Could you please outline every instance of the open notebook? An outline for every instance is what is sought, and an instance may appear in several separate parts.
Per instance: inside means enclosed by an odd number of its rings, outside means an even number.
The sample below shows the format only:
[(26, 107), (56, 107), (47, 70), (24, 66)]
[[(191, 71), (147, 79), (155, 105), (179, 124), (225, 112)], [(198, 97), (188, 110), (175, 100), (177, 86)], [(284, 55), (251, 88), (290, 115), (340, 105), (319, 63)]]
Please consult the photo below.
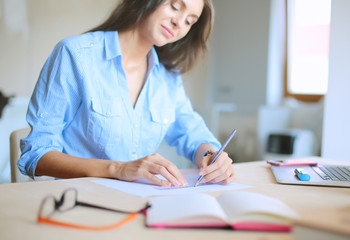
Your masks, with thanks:
[(224, 193), (217, 197), (202, 193), (181, 195), (176, 196), (152, 198), (148, 203), (152, 206), (147, 210), (146, 221), (147, 227), (162, 228), (222, 228), (229, 227), (235, 230), (264, 231), (276, 231), (287, 232), (291, 230), (291, 223), (299, 217), (294, 211), (281, 201), (277, 199), (257, 193), (242, 191), (230, 191)]

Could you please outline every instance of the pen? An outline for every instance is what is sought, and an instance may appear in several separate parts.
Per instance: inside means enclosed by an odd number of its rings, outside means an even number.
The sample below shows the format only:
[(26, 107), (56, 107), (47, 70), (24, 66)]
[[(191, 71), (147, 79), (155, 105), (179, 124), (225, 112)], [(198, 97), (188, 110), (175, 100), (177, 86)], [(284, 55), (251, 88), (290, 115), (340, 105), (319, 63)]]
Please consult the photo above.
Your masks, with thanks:
[[(236, 133), (236, 129), (233, 130), (233, 131), (225, 142), (219, 150), (215, 155), (213, 159), (212, 160), (209, 165), (213, 164), (217, 158), (223, 151), (226, 147), (230, 141), (234, 136)], [(202, 179), (203, 179), (204, 175), (200, 175), (200, 176), (196, 182), (195, 185), (195, 187), (199, 184)]]

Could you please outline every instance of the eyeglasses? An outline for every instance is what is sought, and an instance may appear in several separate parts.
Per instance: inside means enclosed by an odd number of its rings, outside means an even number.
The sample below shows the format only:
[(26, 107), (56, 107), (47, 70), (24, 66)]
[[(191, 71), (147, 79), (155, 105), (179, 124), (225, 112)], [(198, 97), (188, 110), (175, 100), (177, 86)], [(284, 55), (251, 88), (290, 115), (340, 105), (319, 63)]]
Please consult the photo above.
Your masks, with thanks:
[[(88, 203), (81, 202), (77, 200), (77, 190), (74, 188), (67, 188), (62, 194), (58, 201), (53, 195), (49, 195), (44, 198), (41, 203), (39, 209), (37, 221), (40, 223), (55, 225), (79, 229), (92, 230), (107, 230), (116, 228), (121, 226), (131, 221), (136, 218), (139, 213), (145, 213), (150, 206), (148, 204), (143, 208), (138, 211), (130, 211), (118, 210), (104, 207)], [(114, 224), (105, 226), (89, 226), (70, 223), (54, 220), (50, 217), (56, 212), (65, 212), (72, 209), (77, 206), (81, 206), (110, 211), (124, 214), (128, 214), (125, 218), (118, 222)]]

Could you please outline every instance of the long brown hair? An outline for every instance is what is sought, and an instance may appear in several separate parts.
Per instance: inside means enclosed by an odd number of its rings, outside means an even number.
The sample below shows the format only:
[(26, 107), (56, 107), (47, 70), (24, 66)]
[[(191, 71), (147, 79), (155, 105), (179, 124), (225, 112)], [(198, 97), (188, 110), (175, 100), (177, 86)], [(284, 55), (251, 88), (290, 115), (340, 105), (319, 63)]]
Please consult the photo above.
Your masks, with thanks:
[[(160, 61), (166, 68), (168, 70), (173, 71), (177, 69), (182, 73), (189, 71), (193, 66), (197, 58), (207, 53), (208, 49), (208, 40), (212, 31), (214, 16), (214, 8), (211, 0), (204, 0), (204, 7), (200, 17), (196, 23), (191, 28), (187, 35), (178, 41), (159, 47), (155, 47)], [(122, 2), (116, 7), (107, 20), (100, 25), (88, 31), (88, 32), (101, 31), (117, 31), (121, 32), (135, 28), (138, 26), (163, 3), (168, 0), (122, 0)]]

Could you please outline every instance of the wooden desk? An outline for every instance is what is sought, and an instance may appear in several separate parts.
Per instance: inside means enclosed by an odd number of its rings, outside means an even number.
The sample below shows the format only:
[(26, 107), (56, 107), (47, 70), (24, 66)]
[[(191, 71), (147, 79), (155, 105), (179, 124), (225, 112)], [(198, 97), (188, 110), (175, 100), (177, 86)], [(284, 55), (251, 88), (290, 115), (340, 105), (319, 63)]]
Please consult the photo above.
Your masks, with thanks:
[[(152, 229), (144, 227), (144, 216), (138, 216), (136, 220), (119, 228), (107, 231), (84, 231), (40, 224), (36, 222), (37, 213), (41, 200), (48, 194), (60, 195), (67, 187), (74, 187), (78, 189), (78, 199), (108, 207), (133, 210), (140, 208), (146, 203), (147, 198), (142, 198), (114, 190), (91, 182), (92, 178), (81, 178), (77, 179), (38, 182), (0, 184), (0, 239), (62, 239), (66, 240), (71, 239), (111, 239), (115, 240), (126, 239), (176, 240), (181, 239), (185, 240), (190, 239), (210, 240), (217, 239), (224, 240), (231, 239), (292, 239), (292, 234), (283, 233), (245, 232), (220, 229)], [(280, 199), (285, 202), (301, 215), (308, 212), (330, 207), (343, 207), (350, 204), (350, 188), (341, 188), (283, 185), (276, 183), (268, 165), (264, 162), (235, 163), (236, 182), (252, 186), (252, 188), (242, 190), (262, 193)], [(115, 223), (123, 215), (104, 211), (78, 207), (73, 210), (62, 214), (54, 215), (56, 219), (90, 225), (105, 225)], [(212, 193), (216, 196), (220, 193)]]

